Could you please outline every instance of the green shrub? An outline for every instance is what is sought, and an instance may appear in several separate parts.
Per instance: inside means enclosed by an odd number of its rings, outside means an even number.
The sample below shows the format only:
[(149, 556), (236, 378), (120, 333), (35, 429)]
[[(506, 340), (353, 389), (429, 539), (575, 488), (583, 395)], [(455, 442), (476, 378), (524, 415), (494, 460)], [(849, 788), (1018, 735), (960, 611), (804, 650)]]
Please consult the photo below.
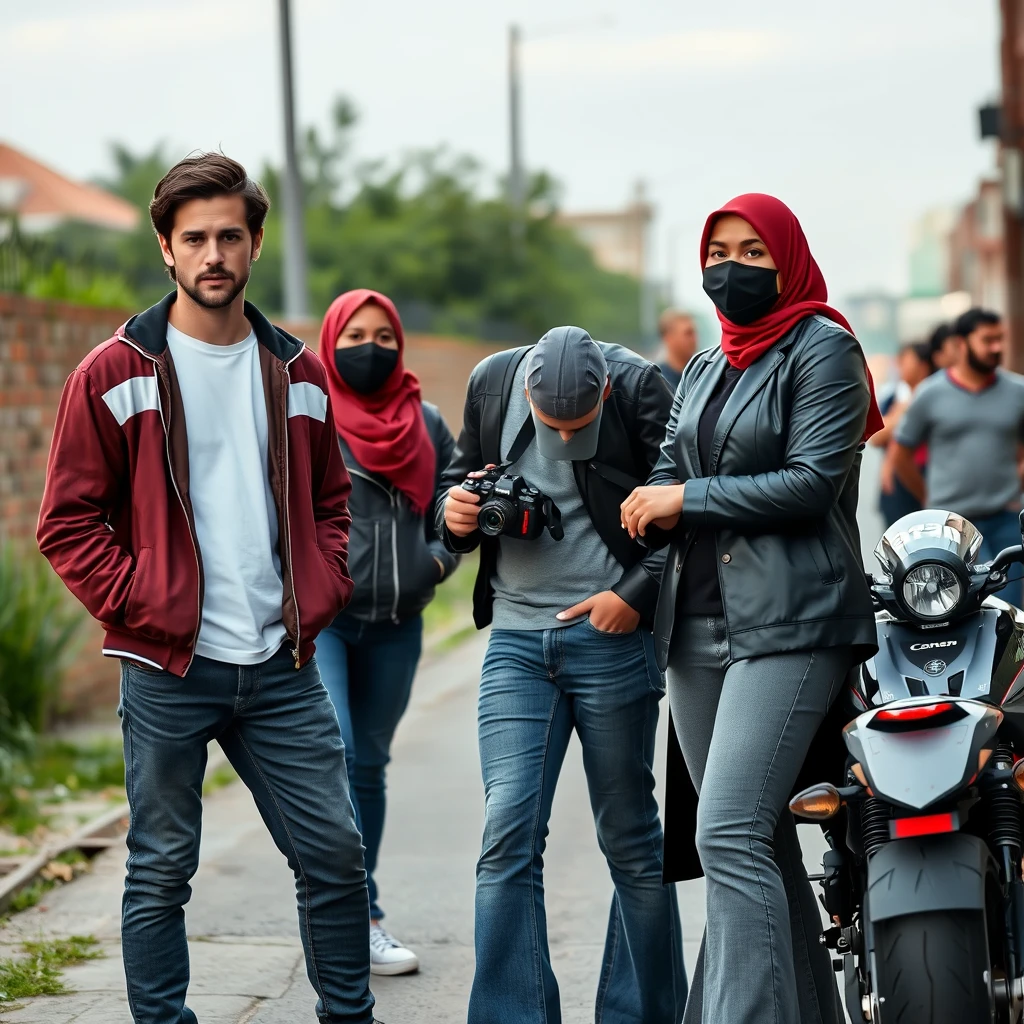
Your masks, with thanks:
[(0, 551), (0, 748), (23, 747), (29, 735), (45, 727), (55, 707), (64, 670), (74, 650), (76, 634), (83, 617), (82, 612), (73, 605), (63, 585), (42, 557), (20, 550), (8, 542)]

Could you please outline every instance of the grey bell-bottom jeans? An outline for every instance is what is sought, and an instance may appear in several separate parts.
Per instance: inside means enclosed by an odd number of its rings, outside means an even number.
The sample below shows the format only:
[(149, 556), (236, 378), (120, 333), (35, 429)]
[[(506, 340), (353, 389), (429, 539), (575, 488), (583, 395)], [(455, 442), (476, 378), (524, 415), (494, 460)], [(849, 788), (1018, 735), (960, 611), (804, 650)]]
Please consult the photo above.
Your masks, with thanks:
[(794, 819), (787, 804), (809, 746), (833, 698), (838, 695), (853, 659), (847, 647), (791, 652), (730, 662), (724, 618), (694, 617), (681, 618), (674, 633), (668, 673), (668, 691), (674, 723), (688, 769), (699, 792), (696, 842), (706, 879), (707, 924), (682, 1024), (840, 1024), (844, 1019), (828, 950), (818, 944), (821, 926), (817, 903), (804, 867)]

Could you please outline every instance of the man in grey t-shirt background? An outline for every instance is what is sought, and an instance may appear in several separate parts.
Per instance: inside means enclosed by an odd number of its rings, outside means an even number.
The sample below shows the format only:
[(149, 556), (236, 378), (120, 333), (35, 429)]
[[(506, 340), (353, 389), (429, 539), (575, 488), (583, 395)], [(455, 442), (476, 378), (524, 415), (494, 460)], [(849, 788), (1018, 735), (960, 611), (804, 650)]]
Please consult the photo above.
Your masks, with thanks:
[[(950, 510), (968, 517), (985, 537), (979, 558), (989, 561), (1004, 547), (1021, 543), (1019, 516), (1021, 505), (1020, 449), (1024, 438), (1024, 377), (1001, 368), (1005, 331), (1000, 315), (976, 307), (961, 315), (952, 328), (958, 340), (956, 360), (946, 371), (935, 374), (918, 388), (895, 433), (896, 473), (904, 484), (926, 506)], [(927, 481), (914, 463), (914, 450), (921, 444), (929, 445)], [(1020, 607), (1023, 598), (1020, 580), (1010, 582), (1000, 595)]]

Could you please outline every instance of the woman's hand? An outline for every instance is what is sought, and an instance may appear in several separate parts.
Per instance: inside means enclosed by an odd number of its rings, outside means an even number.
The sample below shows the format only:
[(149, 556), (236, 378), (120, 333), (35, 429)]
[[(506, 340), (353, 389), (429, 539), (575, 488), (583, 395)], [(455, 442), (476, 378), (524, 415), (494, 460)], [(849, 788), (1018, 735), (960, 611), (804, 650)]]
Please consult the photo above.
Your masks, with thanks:
[(620, 506), (622, 527), (629, 531), (630, 537), (645, 536), (646, 527), (651, 524), (666, 530), (672, 529), (678, 524), (683, 504), (684, 484), (659, 486), (642, 486), (635, 489)]

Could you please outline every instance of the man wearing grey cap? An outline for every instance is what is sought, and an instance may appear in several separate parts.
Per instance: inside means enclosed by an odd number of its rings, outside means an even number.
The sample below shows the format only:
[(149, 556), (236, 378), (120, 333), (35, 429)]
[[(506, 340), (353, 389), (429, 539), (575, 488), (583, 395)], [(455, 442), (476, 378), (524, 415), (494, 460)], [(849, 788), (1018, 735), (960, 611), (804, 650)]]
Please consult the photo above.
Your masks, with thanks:
[[(476, 874), (476, 968), (467, 1024), (556, 1024), (561, 1020), (557, 982), (551, 969), (543, 895), (542, 858), (557, 777), (573, 730), (580, 738), (599, 843), (615, 884), (595, 1016), (605, 1024), (678, 1024), (687, 991), (675, 891), (662, 884), (662, 831), (654, 795), (654, 738), (664, 681), (656, 665), (650, 624), (664, 563), (621, 530), (619, 504), (656, 463), (673, 397), (658, 368), (623, 347), (596, 342), (580, 327), (551, 329), (535, 346), (495, 353), (476, 367), (469, 382), (462, 432), (435, 511), (439, 535), (453, 553), (481, 549), (474, 599), (476, 626), (492, 626), (479, 689), (479, 739), (486, 805), (485, 834)], [(495, 465), (551, 500), (559, 515), (561, 532), (516, 530), (492, 536), (479, 529), (480, 496), (459, 486), (467, 477)]]

